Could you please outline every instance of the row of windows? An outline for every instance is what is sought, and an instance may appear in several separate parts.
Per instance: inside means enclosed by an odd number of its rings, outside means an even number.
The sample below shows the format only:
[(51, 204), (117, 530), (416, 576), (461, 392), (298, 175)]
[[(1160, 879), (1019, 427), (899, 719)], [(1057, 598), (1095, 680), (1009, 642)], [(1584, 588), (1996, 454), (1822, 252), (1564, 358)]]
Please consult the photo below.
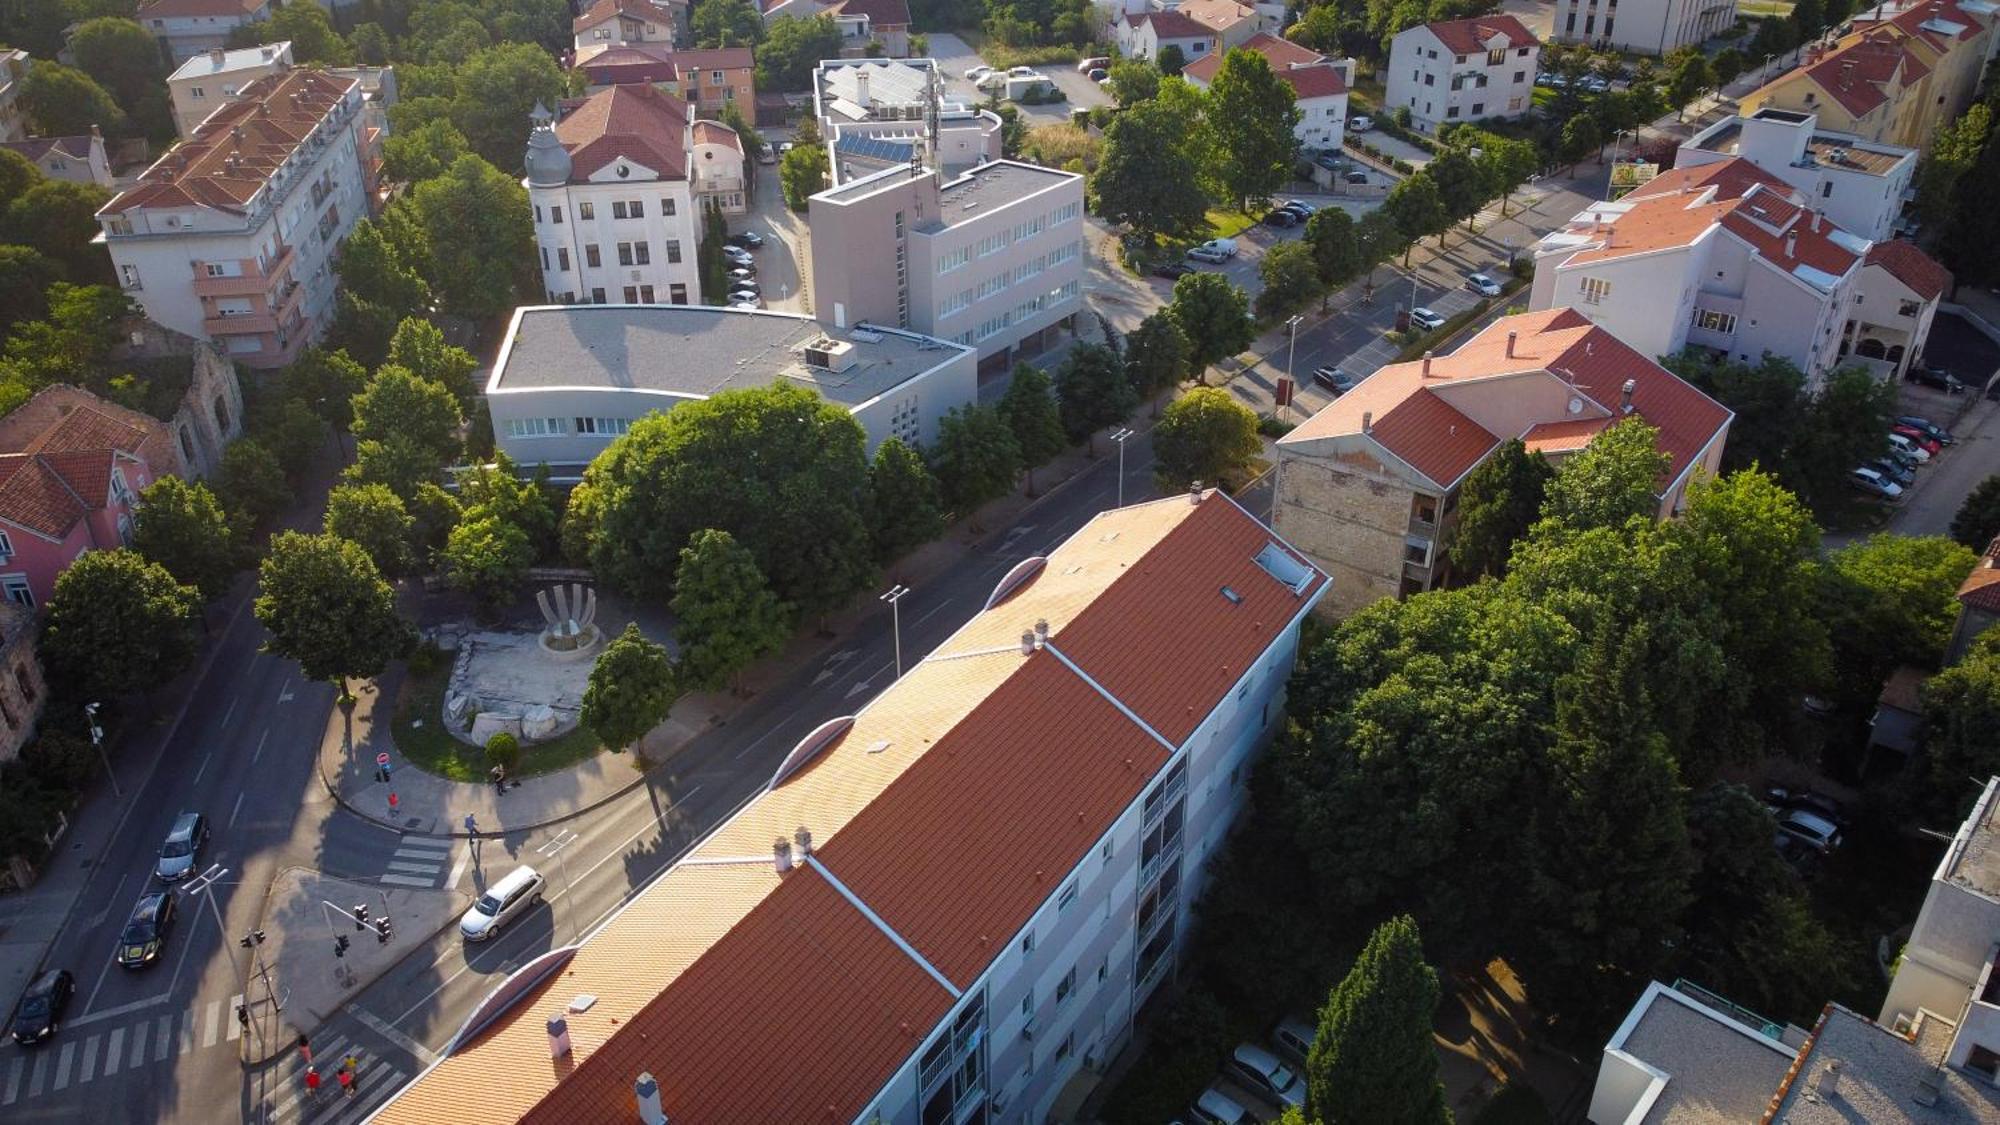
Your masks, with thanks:
[(506, 437), (518, 438), (560, 437), (572, 432), (582, 435), (601, 435), (614, 436), (628, 433), (633, 419), (618, 417), (578, 417), (571, 419), (556, 417), (543, 417), (508, 419), (505, 424)]
[(1002, 273), (989, 278), (974, 289), (963, 290), (940, 301), (937, 310), (937, 316), (941, 319), (961, 311), (977, 300), (983, 300), (1014, 284), (1018, 284), (1039, 275), (1049, 268), (1077, 258), (1081, 251), (1081, 241), (1076, 241), (1065, 245), (1049, 253), (1018, 265), (1009, 273)]
[[(642, 219), (645, 214), (645, 202), (641, 199), (612, 201), (612, 219)], [(579, 222), (595, 220), (594, 201), (579, 201), (576, 205)], [(548, 221), (551, 225), (561, 225), (565, 222), (563, 207), (551, 204), (547, 209)], [(670, 197), (661, 197), (660, 202), (660, 214), (671, 218), (677, 214), (676, 201)], [(535, 222), (541, 225), (544, 221), (544, 208), (538, 203), (534, 208)]]
[(1080, 282), (1072, 281), (1058, 288), (1024, 302), (1011, 311), (986, 319), (977, 329), (954, 338), (955, 342), (968, 343), (986, 339), (1039, 312), (1077, 297), (1080, 292)]
[[(623, 286), (623, 304), (651, 304), (656, 302), (656, 290), (652, 285)], [(674, 283), (669, 286), (669, 303), (675, 305), (685, 305), (689, 303), (687, 286), (683, 283)], [(564, 304), (577, 303), (577, 296), (574, 291), (550, 292), (550, 300)], [(602, 288), (591, 288), (587, 303), (602, 305), (609, 303), (606, 290)]]
[(1011, 231), (1001, 231), (987, 236), (968, 246), (945, 252), (938, 259), (937, 274), (942, 275), (963, 266), (975, 257), (985, 257), (1004, 249), (1013, 242), (1035, 236), (1048, 229), (1079, 218), (1081, 213), (1081, 204), (1072, 202), (1042, 215), (1016, 224)]
[[(652, 260), (650, 243), (645, 241), (616, 243), (615, 251), (619, 266), (650, 265)], [(553, 269), (557, 272), (567, 272), (572, 268), (568, 247), (557, 247), (552, 260), (549, 247), (541, 247), (542, 268), (546, 271)], [(667, 264), (679, 264), (684, 260), (681, 241), (669, 239), (663, 242)], [(599, 244), (586, 244), (583, 248), (586, 267), (597, 268), (602, 265), (602, 254)]]

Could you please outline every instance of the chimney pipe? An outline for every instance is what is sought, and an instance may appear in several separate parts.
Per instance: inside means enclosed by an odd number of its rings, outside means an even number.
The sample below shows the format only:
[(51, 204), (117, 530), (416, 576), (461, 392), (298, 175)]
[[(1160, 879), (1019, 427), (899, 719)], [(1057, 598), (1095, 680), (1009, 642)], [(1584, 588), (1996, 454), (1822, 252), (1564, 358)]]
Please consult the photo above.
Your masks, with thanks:
[(571, 1053), (572, 1046), (566, 1019), (559, 1014), (549, 1018), (546, 1024), (550, 1042), (550, 1053), (552, 1058), (559, 1059)]
[(1021, 639), (1021, 651), (1023, 655), (1030, 655), (1036, 650), (1035, 636), (1032, 630), (1022, 632)]
[(1795, 258), (1797, 237), (1796, 233), (1791, 233), (1786, 236), (1784, 247), (1784, 253), (1787, 258)]
[(1044, 618), (1036, 621), (1034, 627), (1037, 647), (1046, 646), (1050, 630), (1049, 622)]
[(1811, 231), (1816, 234), (1820, 232), (1821, 226), (1821, 213), (1816, 210), (1811, 213)]
[(1633, 409), (1633, 398), (1636, 391), (1636, 380), (1628, 378), (1621, 387), (1621, 414), (1630, 414)]
[(1362, 433), (1365, 435), (1372, 434), (1372, 412), (1364, 411), (1362, 418)]
[(657, 1080), (648, 1072), (641, 1072), (635, 1082), (634, 1089), (639, 1119), (643, 1125), (668, 1125), (668, 1118), (662, 1107)]
[(1426, 350), (1423, 354), (1422, 359), (1421, 374), (1425, 377), (1429, 377), (1431, 373), (1431, 363), (1434, 352)]
[(1203, 486), (1203, 482), (1199, 480), (1191, 482), (1189, 497), (1190, 505), (1200, 505), (1202, 498)]
[(778, 837), (774, 843), (774, 870), (781, 875), (788, 872), (794, 867), (791, 841), (783, 837)]
[(226, 57), (226, 52), (224, 48), (218, 46), (210, 49), (208, 53), (210, 59), (215, 65), (219, 66), (224, 64)]
[(813, 841), (811, 831), (806, 827), (802, 825), (795, 830), (794, 839), (797, 853), (801, 860), (813, 854)]
[(1518, 333), (1510, 330), (1506, 335), (1506, 345), (1505, 356), (1508, 358), (1514, 358), (1516, 341)]

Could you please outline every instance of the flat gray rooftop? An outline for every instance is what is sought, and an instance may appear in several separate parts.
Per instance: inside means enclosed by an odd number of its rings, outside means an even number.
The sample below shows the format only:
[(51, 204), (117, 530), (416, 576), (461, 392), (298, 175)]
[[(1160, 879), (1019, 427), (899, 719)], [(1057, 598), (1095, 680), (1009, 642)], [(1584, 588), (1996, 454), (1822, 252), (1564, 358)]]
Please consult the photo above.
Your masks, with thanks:
[(941, 192), (941, 222), (948, 227), (964, 222), (980, 214), (1026, 198), (1076, 177), (1071, 173), (1024, 164), (1003, 161), (983, 165), (971, 170), (959, 179), (945, 185)]
[[(1773, 1125), (1849, 1125), (1858, 1121), (1876, 1125), (1970, 1125), (2000, 1121), (2000, 1088), (1944, 1064), (1952, 1040), (1948, 1024), (1913, 1043), (1845, 1009), (1831, 1005), (1797, 1075), (1772, 1118)], [(1830, 1062), (1839, 1063), (1838, 1079), (1829, 1092), (1821, 1076)]]
[[(623, 305), (571, 305), (520, 309), (513, 339), (489, 383), (489, 389), (514, 390), (578, 387), (649, 390), (705, 397), (724, 390), (767, 385), (782, 378), (814, 387), (827, 401), (855, 407), (956, 357), (963, 350), (956, 345), (888, 330), (856, 340), (856, 329), (836, 330), (803, 316), (695, 306)], [(801, 352), (821, 337), (850, 342), (855, 348), (855, 363), (842, 373), (806, 366)]]
[(1758, 1120), (1792, 1062), (1792, 1054), (1777, 1043), (1742, 1031), (1669, 990), (1656, 995), (1621, 1047), (1625, 1052), (1665, 1072), (1670, 1077), (1645, 1119), (1646, 1125), (1737, 1125)]

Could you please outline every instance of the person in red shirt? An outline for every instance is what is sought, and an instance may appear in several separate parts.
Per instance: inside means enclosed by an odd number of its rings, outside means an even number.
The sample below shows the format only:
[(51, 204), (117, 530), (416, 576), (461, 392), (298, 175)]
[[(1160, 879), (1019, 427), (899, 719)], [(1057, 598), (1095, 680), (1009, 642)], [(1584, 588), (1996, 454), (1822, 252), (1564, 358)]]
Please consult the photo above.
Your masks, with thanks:
[(315, 1067), (308, 1066), (305, 1073), (305, 1083), (307, 1091), (316, 1101), (318, 1097), (321, 1083), (321, 1078)]
[(343, 1067), (337, 1074), (337, 1079), (342, 1090), (344, 1097), (351, 1099), (355, 1095), (354, 1078), (352, 1072)]

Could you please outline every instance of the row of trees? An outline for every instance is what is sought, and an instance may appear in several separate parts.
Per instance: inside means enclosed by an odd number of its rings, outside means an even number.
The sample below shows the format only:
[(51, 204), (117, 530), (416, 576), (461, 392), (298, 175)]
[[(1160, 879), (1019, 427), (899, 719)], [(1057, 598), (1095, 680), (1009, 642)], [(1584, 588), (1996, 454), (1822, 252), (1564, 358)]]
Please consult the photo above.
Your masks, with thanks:
[(1996, 122), (2000, 122), (2000, 61), (1988, 62), (1980, 99), (1955, 121), (1938, 130), (1916, 176), (1916, 207), (1928, 239), (1959, 281), (1990, 285), (2000, 278), (2000, 266), (1988, 250), (2000, 236), (2000, 221), (1983, 194), (2000, 174), (2000, 140), (1996, 140)]

